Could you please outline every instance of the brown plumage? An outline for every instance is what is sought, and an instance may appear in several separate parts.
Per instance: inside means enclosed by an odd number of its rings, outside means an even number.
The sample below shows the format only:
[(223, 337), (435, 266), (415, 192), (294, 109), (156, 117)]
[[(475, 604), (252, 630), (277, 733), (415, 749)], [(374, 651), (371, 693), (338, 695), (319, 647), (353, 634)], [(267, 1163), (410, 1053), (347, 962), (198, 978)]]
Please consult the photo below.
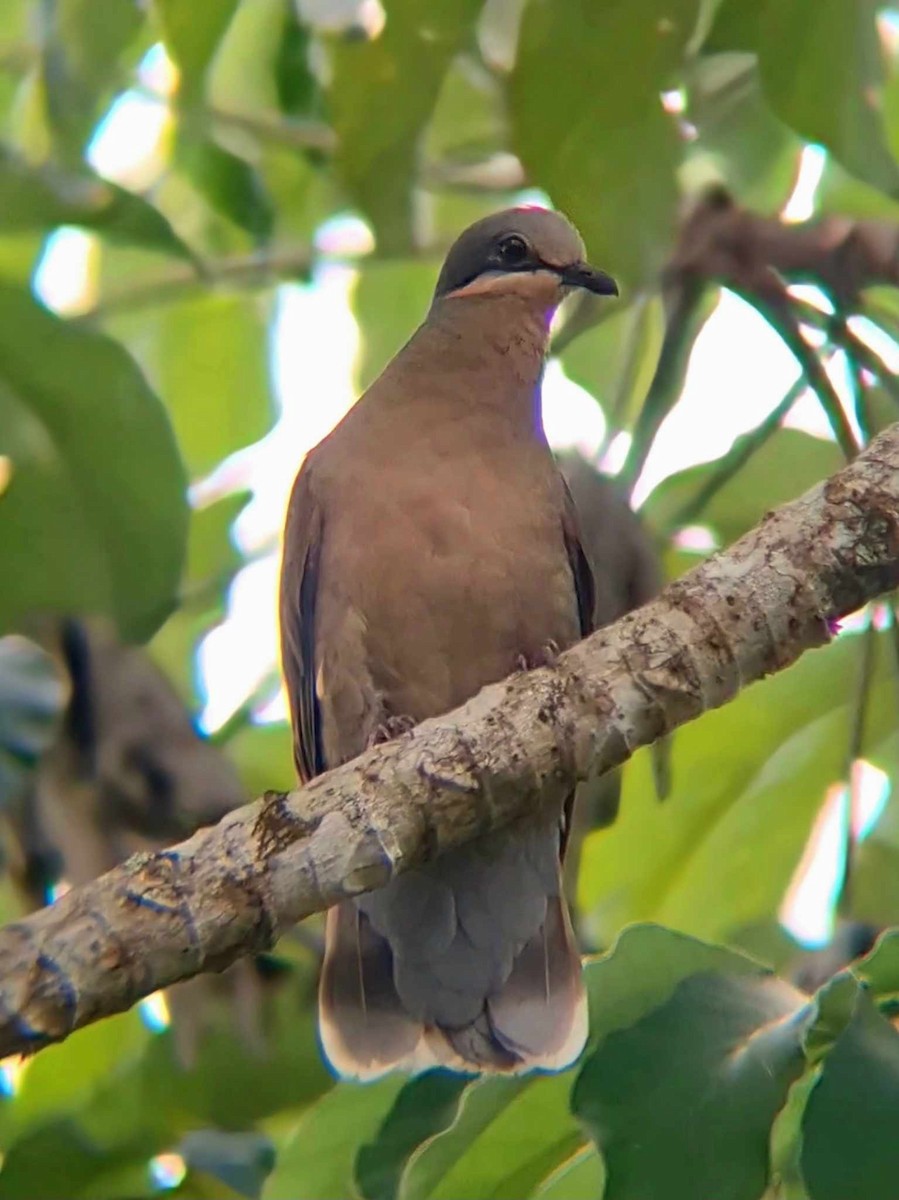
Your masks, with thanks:
[[(573, 507), (542, 432), (540, 387), (550, 316), (572, 286), (613, 294), (614, 282), (585, 264), (582, 240), (562, 217), (542, 210), (515, 208), (476, 223), (451, 248), (425, 322), (333, 432), (308, 455), (294, 485), (286, 522), (281, 587), (282, 659), (293, 719), (297, 767), (304, 780), (355, 756), (375, 741), (462, 703), (484, 686), (571, 644), (592, 628), (593, 582), (579, 541)], [(540, 810), (526, 820), (406, 873), (384, 888), (330, 910), (320, 996), (320, 1023), (324, 1050), (339, 1073), (362, 1077), (438, 1063), (465, 1070), (558, 1069), (576, 1058), (584, 1042), (586, 1015), (579, 960), (560, 886), (564, 813)]]

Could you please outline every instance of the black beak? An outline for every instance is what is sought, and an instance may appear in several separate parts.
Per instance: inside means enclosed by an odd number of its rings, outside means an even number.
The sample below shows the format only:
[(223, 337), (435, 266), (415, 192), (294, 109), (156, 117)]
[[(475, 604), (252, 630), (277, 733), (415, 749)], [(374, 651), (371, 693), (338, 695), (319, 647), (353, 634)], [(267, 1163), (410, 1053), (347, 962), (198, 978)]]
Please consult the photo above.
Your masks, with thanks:
[(584, 289), (599, 295), (617, 296), (619, 292), (615, 280), (608, 274), (585, 263), (578, 263), (561, 269), (558, 273), (563, 283), (569, 286)]

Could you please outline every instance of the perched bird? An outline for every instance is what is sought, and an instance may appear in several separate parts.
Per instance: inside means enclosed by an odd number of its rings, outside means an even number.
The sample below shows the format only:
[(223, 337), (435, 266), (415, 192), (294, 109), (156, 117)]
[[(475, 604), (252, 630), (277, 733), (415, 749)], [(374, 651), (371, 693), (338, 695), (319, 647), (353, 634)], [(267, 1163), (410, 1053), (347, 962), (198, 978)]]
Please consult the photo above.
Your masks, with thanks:
[[(615, 281), (586, 263), (582, 238), (560, 214), (519, 207), (480, 220), (459, 237), (446, 258), (426, 320), (341, 422), (306, 458), (294, 484), (286, 522), (280, 596), (282, 662), (291, 707), (298, 772), (305, 781), (426, 718), (445, 712), (522, 666), (537, 666), (591, 631), (594, 605), (592, 576), (579, 540), (573, 506), (544, 436), (541, 415), (541, 381), (552, 315), (565, 294), (577, 288), (614, 296)], [(580, 1053), (587, 1028), (579, 957), (560, 885), (567, 812), (545, 810), (398, 876), (387, 886), (330, 910), (320, 991), (320, 1032), (326, 1056), (340, 1074), (369, 1079), (395, 1067), (415, 1070), (437, 1063), (462, 1070), (562, 1069)]]

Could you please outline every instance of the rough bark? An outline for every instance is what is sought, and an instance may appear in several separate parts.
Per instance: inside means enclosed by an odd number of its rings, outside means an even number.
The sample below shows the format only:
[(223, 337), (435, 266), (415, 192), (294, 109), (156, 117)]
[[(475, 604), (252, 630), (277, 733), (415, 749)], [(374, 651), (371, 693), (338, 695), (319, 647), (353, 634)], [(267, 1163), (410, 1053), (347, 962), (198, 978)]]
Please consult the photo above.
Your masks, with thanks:
[(154, 990), (205, 970), (221, 970), (241, 954), (270, 947), (280, 932), (304, 916), (387, 881), (391, 875), (547, 802), (558, 803), (576, 778), (599, 774), (625, 761), (635, 749), (732, 698), (742, 686), (791, 664), (807, 649), (826, 643), (838, 619), (899, 582), (899, 423), (878, 437), (855, 462), (798, 500), (766, 516), (754, 531), (665, 589), (657, 599), (582, 642), (549, 666), (488, 687), (463, 707), (288, 794), (270, 793), (169, 850), (137, 856), (32, 916), (0, 930), (0, 1055), (37, 1049), (98, 1018), (124, 1009)]

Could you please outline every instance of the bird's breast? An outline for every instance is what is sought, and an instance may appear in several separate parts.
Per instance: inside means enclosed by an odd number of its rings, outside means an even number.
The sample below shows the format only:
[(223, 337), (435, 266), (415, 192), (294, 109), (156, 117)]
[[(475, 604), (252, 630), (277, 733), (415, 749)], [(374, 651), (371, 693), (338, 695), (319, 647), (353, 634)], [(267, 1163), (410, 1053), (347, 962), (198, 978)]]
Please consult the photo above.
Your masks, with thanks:
[[(555, 479), (538, 457), (539, 471), (509, 471), (485, 458), (462, 469), (457, 462), (436, 455), (426, 469), (358, 473), (351, 503), (331, 503), (323, 553), (317, 638), (325, 684), (337, 690), (342, 670), (363, 671), (385, 715), (420, 720), (462, 704), (484, 685), (509, 675), (521, 661), (537, 662), (550, 642), (562, 647), (576, 640), (579, 633), (574, 581), (564, 545)], [(358, 503), (359, 488), (365, 489), (365, 504)]]

